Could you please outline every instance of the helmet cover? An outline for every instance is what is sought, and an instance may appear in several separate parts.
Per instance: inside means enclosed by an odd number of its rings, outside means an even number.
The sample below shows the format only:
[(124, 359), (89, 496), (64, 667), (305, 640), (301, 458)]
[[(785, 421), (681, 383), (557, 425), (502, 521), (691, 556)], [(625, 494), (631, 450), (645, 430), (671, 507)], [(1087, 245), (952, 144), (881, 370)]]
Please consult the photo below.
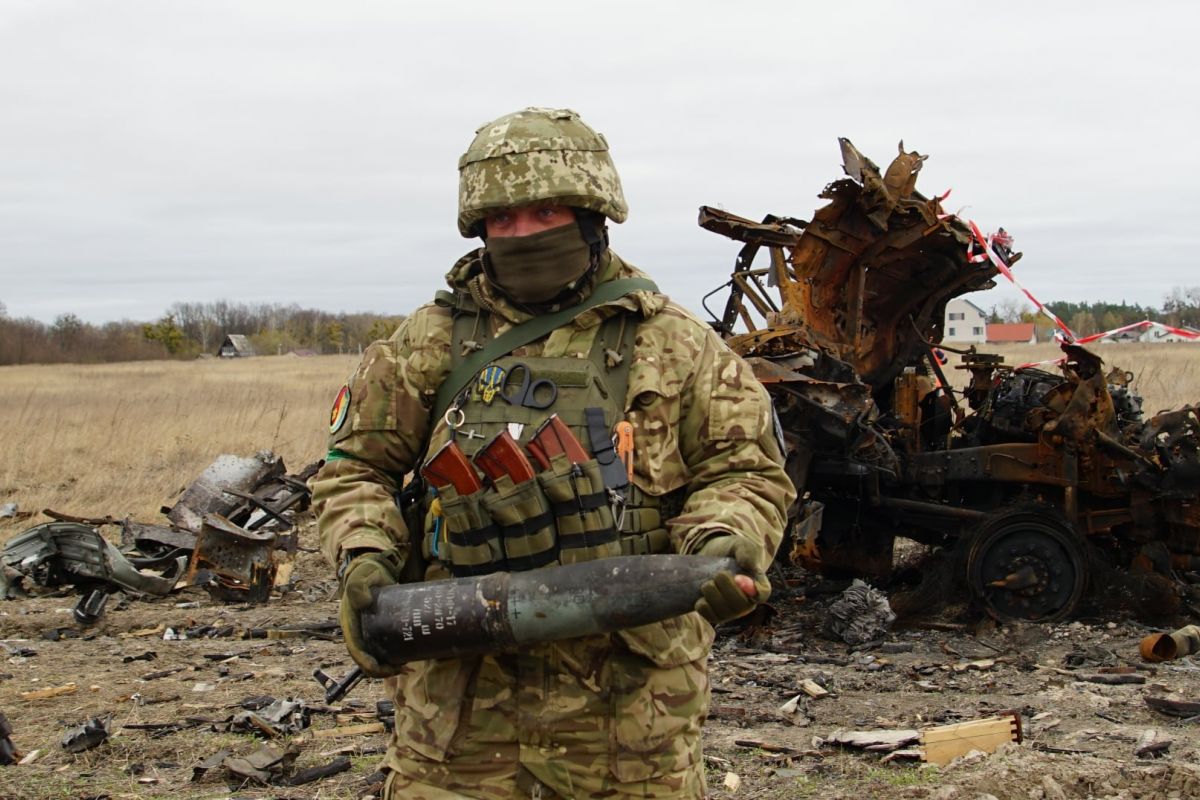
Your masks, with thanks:
[(497, 210), (545, 202), (597, 211), (618, 224), (627, 218), (628, 210), (619, 177), (609, 155), (606, 138), (584, 123), (573, 110), (531, 107), (499, 118), (480, 127), (467, 151), (460, 159), (458, 226), (464, 238), (477, 235), (476, 224)]

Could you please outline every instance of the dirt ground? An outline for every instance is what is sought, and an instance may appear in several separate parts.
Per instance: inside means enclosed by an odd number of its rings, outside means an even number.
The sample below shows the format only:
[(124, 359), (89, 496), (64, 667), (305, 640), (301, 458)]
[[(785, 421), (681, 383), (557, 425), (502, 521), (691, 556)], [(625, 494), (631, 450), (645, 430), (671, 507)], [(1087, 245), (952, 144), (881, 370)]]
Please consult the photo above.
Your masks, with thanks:
[[(766, 626), (722, 636), (712, 656), (713, 703), (704, 741), (711, 798), (988, 798), (1184, 798), (1200, 796), (1200, 729), (1193, 720), (1167, 717), (1147, 707), (1146, 696), (1200, 701), (1200, 663), (1190, 658), (1152, 667), (1137, 661), (1137, 643), (1150, 629), (1130, 621), (1085, 621), (1053, 625), (896, 627), (883, 641), (856, 649), (822, 636), (825, 609), (836, 593), (808, 596), (800, 582), (772, 600), (777, 614)], [(311, 675), (316, 667), (341, 676), (351, 665), (337, 636), (243, 639), (242, 631), (332, 620), (336, 612), (334, 581), (319, 554), (300, 551), (289, 586), (264, 606), (221, 605), (196, 588), (154, 601), (133, 601), (109, 611), (92, 629), (81, 629), (71, 618), (74, 595), (0, 602), (0, 710), (7, 714), (18, 750), (38, 753), (29, 764), (0, 768), (0, 798), (357, 798), (371, 793), (386, 734), (331, 735), (337, 727), (373, 723), (383, 684), (369, 680), (331, 709)], [(301, 698), (314, 709), (309, 728), (274, 743), (298, 746), (297, 770), (349, 756), (350, 770), (297, 787), (232, 786), (219, 766), (194, 779), (196, 765), (222, 749), (246, 756), (264, 743), (252, 734), (213, 730), (249, 697)], [(917, 728), (986, 717), (1011, 708), (1021, 714), (1026, 739), (989, 756), (972, 756), (940, 768), (824, 744), (834, 730)], [(60, 744), (68, 727), (111, 713), (111, 738), (94, 749), (71, 755)], [(1149, 728), (1174, 741), (1158, 759), (1135, 757), (1138, 740)], [(1135, 667), (1142, 684), (1101, 685), (1083, 678), (1120, 666)], [(75, 692), (46, 699), (26, 699), (23, 693), (75, 683)], [(805, 678), (821, 683), (830, 694), (814, 700), (800, 691)], [(315, 530), (306, 522), (301, 547), (315, 548)], [(128, 726), (176, 722), (186, 727), (155, 730)], [(167, 629), (191, 633), (187, 639), (163, 639)], [(790, 715), (779, 708), (798, 694), (801, 700)]]

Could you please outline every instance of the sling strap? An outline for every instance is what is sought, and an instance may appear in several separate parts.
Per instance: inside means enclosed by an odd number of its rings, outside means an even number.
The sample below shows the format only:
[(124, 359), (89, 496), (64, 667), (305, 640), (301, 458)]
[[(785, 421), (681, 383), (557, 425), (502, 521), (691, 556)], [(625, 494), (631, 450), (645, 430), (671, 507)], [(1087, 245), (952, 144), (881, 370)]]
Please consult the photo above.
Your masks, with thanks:
[(570, 322), (583, 313), (600, 305), (617, 300), (635, 291), (659, 292), (657, 285), (647, 278), (632, 277), (610, 281), (599, 285), (587, 299), (578, 304), (547, 315), (537, 316), (510, 329), (496, 338), (490, 340), (480, 349), (468, 356), (454, 367), (438, 389), (432, 417), (435, 421), (442, 417), (455, 398), (488, 363), (544, 336)]

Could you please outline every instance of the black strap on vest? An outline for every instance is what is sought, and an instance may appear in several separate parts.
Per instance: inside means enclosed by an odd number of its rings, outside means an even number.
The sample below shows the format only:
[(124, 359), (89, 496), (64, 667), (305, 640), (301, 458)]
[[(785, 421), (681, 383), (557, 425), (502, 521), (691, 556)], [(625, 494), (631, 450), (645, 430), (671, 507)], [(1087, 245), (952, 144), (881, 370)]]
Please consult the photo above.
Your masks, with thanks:
[(490, 340), (480, 349), (472, 353), (453, 368), (438, 390), (432, 415), (435, 421), (441, 418), (456, 397), (488, 363), (544, 336), (570, 322), (583, 313), (595, 307), (618, 299), (636, 291), (658, 292), (658, 286), (650, 279), (634, 277), (615, 280), (601, 284), (581, 303), (554, 313), (535, 317)]
[(627, 468), (617, 457), (609, 427), (606, 423), (603, 410), (599, 408), (590, 407), (585, 409), (585, 418), (592, 454), (597, 460), (600, 466), (605, 488), (619, 491), (629, 484)]

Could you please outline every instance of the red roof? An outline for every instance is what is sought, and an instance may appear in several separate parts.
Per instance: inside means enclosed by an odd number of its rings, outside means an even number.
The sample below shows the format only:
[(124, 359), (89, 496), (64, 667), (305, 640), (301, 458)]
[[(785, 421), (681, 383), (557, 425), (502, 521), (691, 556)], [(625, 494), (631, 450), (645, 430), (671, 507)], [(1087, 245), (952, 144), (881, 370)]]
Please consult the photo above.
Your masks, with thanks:
[(1035, 332), (1035, 323), (1016, 323), (1006, 324), (994, 323), (987, 326), (986, 338), (988, 343), (1013, 343), (1017, 342), (1024, 343), (1033, 341)]

